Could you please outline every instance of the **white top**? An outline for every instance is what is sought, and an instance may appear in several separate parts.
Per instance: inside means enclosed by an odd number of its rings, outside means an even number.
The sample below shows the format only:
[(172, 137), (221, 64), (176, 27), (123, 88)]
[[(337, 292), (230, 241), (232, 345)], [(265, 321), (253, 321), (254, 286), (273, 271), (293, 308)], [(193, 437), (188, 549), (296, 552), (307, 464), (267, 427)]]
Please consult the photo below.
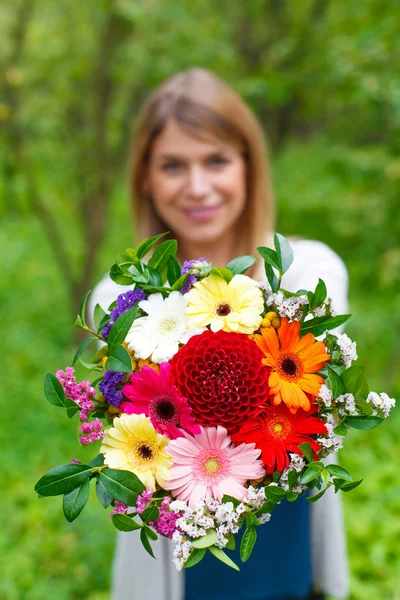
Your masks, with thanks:
[[(152, 559), (143, 548), (136, 532), (118, 534), (117, 547), (114, 565), (112, 600), (147, 600), (152, 597), (161, 600), (184, 600), (184, 577), (182, 572), (177, 572), (172, 561), (173, 542), (165, 538), (161, 538), (153, 545), (157, 560)], [(326, 594), (339, 598), (346, 598), (348, 594), (348, 571), (346, 546), (340, 497), (331, 488), (320, 500), (311, 505), (311, 535), (313, 578), (315, 587)], [(314, 290), (320, 278), (324, 280), (334, 308), (340, 314), (346, 313), (348, 309), (347, 299), (348, 281), (347, 270), (342, 260), (327, 246), (321, 242), (305, 240), (291, 240), (291, 245), (294, 252), (294, 261), (288, 272), (283, 276), (282, 287), (290, 291), (302, 289)], [(96, 286), (89, 300), (89, 315), (93, 314), (95, 304), (99, 303), (105, 311), (126, 287), (118, 286), (107, 276)], [(333, 462), (332, 458), (327, 462)]]

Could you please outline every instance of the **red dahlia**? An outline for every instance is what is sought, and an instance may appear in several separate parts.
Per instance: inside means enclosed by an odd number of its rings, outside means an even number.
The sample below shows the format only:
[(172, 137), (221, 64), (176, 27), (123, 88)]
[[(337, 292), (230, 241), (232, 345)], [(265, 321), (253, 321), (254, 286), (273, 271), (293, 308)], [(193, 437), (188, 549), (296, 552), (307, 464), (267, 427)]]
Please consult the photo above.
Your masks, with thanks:
[(285, 404), (281, 403), (277, 406), (268, 405), (257, 415), (243, 425), (238, 432), (231, 437), (235, 443), (254, 443), (262, 452), (261, 457), (266, 467), (267, 473), (280, 472), (289, 466), (289, 452), (303, 454), (298, 445), (306, 442), (310, 444), (315, 456), (321, 447), (311, 436), (318, 434), (326, 434), (326, 427), (320, 418), (312, 416), (318, 409), (316, 405), (311, 405), (310, 410), (306, 412), (300, 408), (293, 415)]
[(206, 426), (222, 425), (231, 433), (236, 430), (264, 404), (269, 392), (268, 382), (269, 370), (262, 364), (263, 354), (255, 342), (245, 334), (221, 331), (215, 333), (208, 330), (199, 335), (193, 336), (181, 350), (172, 358), (170, 375), (172, 383), (176, 386), (181, 396), (187, 399), (189, 405), (192, 409), (192, 415), (197, 423)]

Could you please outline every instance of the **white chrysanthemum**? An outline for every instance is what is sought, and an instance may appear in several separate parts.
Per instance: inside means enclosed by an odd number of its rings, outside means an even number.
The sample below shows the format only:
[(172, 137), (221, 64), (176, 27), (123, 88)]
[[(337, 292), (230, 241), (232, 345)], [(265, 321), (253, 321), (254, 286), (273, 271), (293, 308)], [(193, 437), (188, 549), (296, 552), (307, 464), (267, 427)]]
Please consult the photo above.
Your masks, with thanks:
[(147, 300), (139, 302), (139, 306), (148, 316), (141, 317), (135, 320), (125, 340), (128, 345), (129, 350), (134, 351), (136, 358), (146, 359), (152, 357), (152, 362), (159, 363), (170, 360), (178, 351), (179, 345), (185, 343), (194, 335), (200, 333), (199, 329), (187, 329), (187, 321), (184, 315), (187, 304), (187, 298), (177, 291), (172, 291), (165, 300), (160, 292), (149, 296)]

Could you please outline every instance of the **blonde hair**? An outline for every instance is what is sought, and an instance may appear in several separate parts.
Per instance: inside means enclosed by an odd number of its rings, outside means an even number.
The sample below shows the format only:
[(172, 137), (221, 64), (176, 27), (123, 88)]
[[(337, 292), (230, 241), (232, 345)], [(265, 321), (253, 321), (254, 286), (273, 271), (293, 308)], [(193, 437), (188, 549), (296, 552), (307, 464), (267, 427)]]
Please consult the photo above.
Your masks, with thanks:
[(194, 68), (174, 75), (153, 92), (144, 105), (138, 119), (134, 143), (131, 177), (131, 187), (137, 242), (144, 237), (150, 237), (168, 230), (168, 226), (162, 221), (155, 211), (151, 198), (144, 191), (143, 181), (151, 154), (152, 145), (165, 126), (168, 120), (173, 119), (191, 135), (204, 139), (217, 139), (235, 147), (244, 156), (246, 163), (247, 187), (246, 208), (240, 223), (240, 236), (236, 246), (238, 254), (254, 254), (256, 246), (266, 244), (274, 230), (275, 214), (269, 163), (265, 141), (261, 128), (252, 112), (231, 87), (210, 71), (198, 68)]

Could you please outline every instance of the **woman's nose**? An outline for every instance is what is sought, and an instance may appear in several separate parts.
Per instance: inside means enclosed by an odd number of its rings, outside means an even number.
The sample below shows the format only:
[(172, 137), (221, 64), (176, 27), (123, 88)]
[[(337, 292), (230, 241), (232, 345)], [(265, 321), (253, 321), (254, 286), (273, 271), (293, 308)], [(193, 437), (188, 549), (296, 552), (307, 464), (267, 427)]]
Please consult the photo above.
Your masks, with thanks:
[(189, 171), (188, 190), (189, 195), (195, 199), (200, 199), (207, 195), (210, 187), (207, 175), (201, 167), (197, 166), (193, 166)]

